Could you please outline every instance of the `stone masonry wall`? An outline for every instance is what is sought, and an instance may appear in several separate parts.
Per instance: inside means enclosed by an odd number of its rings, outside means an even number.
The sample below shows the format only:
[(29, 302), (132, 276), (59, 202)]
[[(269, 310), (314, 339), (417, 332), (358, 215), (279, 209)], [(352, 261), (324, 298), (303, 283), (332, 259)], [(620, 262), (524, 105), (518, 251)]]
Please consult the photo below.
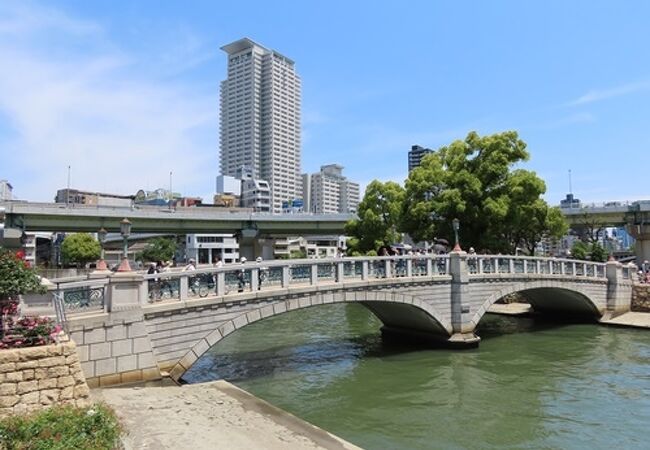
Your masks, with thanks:
[(82, 370), (86, 377), (88, 386), (92, 388), (117, 384), (132, 383), (160, 379), (161, 375), (152, 351), (150, 338), (144, 323), (143, 314), (141, 308), (132, 310), (115, 312), (108, 314), (103, 313), (76, 318), (68, 321), (68, 328), (71, 339), (76, 343)]
[(89, 389), (82, 371), (74, 342), (69, 341), (45, 346), (0, 350), (0, 417), (24, 413), (46, 408), (54, 404), (72, 404), (78, 406), (86, 406), (89, 402)]
[(634, 284), (632, 294), (632, 299), (631, 310), (637, 312), (650, 312), (650, 284)]

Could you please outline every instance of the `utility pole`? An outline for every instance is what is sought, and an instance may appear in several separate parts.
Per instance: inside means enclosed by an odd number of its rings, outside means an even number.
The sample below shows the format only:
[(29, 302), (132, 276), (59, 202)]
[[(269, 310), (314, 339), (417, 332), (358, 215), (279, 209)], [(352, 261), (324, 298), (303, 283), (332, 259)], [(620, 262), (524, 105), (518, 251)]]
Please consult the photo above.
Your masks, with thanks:
[(71, 167), (72, 166), (68, 165), (67, 182), (67, 188), (66, 203), (66, 207), (69, 207), (70, 199), (70, 185), (71, 171)]
[(170, 170), (169, 177), (169, 209), (172, 209), (173, 189), (172, 180), (172, 176), (173, 172), (171, 171)]

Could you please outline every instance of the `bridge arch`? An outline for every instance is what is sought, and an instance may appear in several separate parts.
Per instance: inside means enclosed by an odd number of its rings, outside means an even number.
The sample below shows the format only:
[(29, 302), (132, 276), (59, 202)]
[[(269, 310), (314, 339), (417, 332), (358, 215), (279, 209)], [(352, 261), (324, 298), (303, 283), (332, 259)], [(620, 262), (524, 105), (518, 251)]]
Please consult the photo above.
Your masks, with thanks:
[(603, 314), (605, 307), (604, 301), (594, 298), (593, 293), (588, 292), (584, 285), (577, 283), (566, 285), (559, 285), (555, 280), (537, 280), (533, 281), (525, 281), (510, 284), (488, 296), (482, 303), (470, 321), (477, 325), (489, 308), (495, 303), (508, 295), (516, 293), (522, 294), (536, 311), (544, 312), (545, 311), (562, 312), (570, 316), (583, 316), (599, 317)]
[(193, 345), (189, 350), (172, 368), (169, 373), (171, 378), (178, 381), (186, 371), (190, 369), (194, 363), (214, 345), (235, 331), (261, 320), (294, 311), (326, 304), (351, 303), (360, 303), (368, 309), (388, 328), (398, 330), (414, 330), (423, 334), (428, 333), (448, 338), (452, 333), (452, 326), (450, 321), (445, 319), (437, 310), (428, 303), (411, 294), (402, 294), (387, 290), (371, 291), (353, 291), (323, 292), (297, 295), (285, 300), (270, 301), (256, 309), (250, 310), (222, 323)]

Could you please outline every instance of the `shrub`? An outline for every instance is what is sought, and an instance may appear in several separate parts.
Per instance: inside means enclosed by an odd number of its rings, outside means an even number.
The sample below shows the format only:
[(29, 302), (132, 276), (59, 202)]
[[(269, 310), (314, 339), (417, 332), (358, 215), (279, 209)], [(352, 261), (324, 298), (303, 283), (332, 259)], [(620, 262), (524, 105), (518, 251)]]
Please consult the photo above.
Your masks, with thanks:
[(108, 450), (117, 448), (120, 434), (120, 425), (113, 411), (104, 404), (97, 404), (86, 408), (80, 408), (69, 406), (56, 406), (43, 411), (25, 416), (13, 416), (0, 421), (0, 448), (23, 450), (62, 450), (66, 449), (85, 450)]
[(3, 343), (6, 336), (12, 335), (13, 331), (12, 329), (15, 324), (14, 316), (18, 315), (18, 307), (19, 295), (29, 292), (36, 292), (41, 293), (45, 292), (45, 288), (41, 285), (40, 280), (35, 271), (27, 266), (27, 264), (13, 252), (6, 250), (0, 249), (0, 339)]

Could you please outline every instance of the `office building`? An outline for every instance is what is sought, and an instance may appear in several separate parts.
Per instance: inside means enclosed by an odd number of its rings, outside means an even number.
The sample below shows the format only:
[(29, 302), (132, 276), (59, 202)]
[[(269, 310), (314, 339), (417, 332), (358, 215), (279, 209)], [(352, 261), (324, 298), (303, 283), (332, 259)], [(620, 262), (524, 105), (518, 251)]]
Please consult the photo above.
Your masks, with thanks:
[(433, 151), (432, 149), (424, 148), (418, 145), (413, 145), (408, 153), (408, 168), (409, 172), (415, 168), (420, 166), (422, 158), (426, 155), (432, 153)]
[(129, 207), (133, 204), (135, 196), (131, 195), (122, 195), (106, 193), (83, 191), (76, 189), (58, 189), (55, 198), (55, 203), (60, 203), (80, 205), (100, 206)]
[(200, 265), (213, 264), (219, 256), (224, 263), (233, 263), (239, 261), (239, 245), (236, 238), (231, 234), (189, 234), (186, 238), (186, 260), (193, 259)]
[(581, 207), (581, 202), (579, 199), (575, 198), (573, 194), (571, 193), (566, 195), (566, 198), (560, 201), (560, 208), (565, 209), (580, 209)]
[(304, 210), (315, 213), (355, 213), (359, 203), (359, 184), (348, 180), (342, 174), (343, 166), (335, 164), (321, 166), (320, 172), (313, 174), (303, 174), (303, 197), (305, 205)]
[(235, 177), (238, 167), (247, 166), (251, 168), (254, 180), (268, 182), (271, 196), (271, 211), (281, 212), (282, 201), (298, 198), (301, 191), (300, 169), (301, 157), (300, 123), (301, 81), (295, 70), (294, 61), (273, 50), (268, 49), (249, 39), (245, 38), (221, 47), (228, 55), (228, 66), (227, 79), (221, 82), (221, 111), (220, 158), (221, 174)]
[(13, 186), (6, 180), (0, 180), (0, 201), (8, 201), (12, 200), (12, 196)]

